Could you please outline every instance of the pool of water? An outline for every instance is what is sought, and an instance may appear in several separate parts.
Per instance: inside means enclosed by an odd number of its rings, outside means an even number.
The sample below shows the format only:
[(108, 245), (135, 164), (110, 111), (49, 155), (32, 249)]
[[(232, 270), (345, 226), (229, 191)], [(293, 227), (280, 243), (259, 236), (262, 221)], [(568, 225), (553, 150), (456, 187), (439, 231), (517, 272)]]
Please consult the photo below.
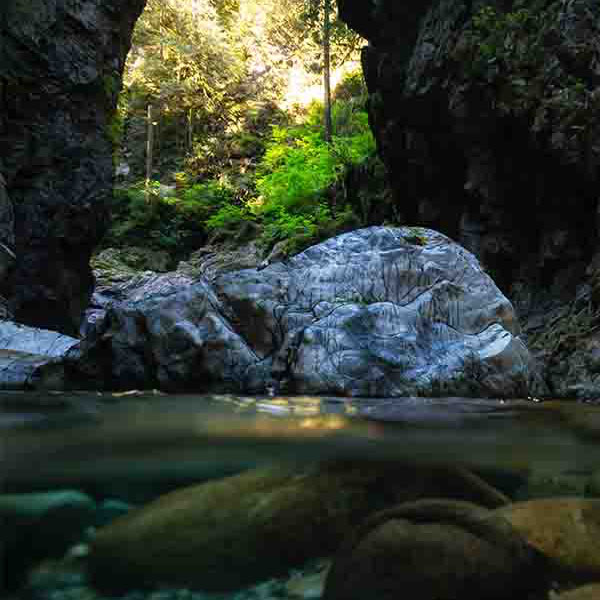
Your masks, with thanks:
[[(535, 497), (594, 496), (594, 480), (600, 470), (600, 407), (568, 402), (503, 401), (454, 398), (349, 399), (308, 397), (258, 397), (178, 395), (133, 392), (129, 394), (71, 394), (7, 393), (0, 395), (0, 428), (3, 440), (0, 458), (4, 498), (12, 499), (59, 490), (74, 490), (91, 498), (97, 505), (109, 501), (140, 508), (171, 491), (269, 467), (303, 470), (320, 463), (352, 462), (370, 470), (369, 464), (405, 465), (417, 471), (443, 467), (467, 471), (510, 501)], [(46, 557), (38, 548), (29, 561), (22, 542), (15, 551), (9, 538), (6, 553), (24, 554), (8, 568), (21, 571), (17, 578), (5, 572), (13, 596), (50, 600), (108, 597), (105, 592), (96, 592), (82, 569), (73, 569), (73, 563), (85, 564), (86, 548), (96, 529), (88, 527), (60, 556)], [(171, 598), (319, 598), (327, 558), (315, 553), (314, 560), (300, 564), (283, 579), (270, 579), (240, 590), (206, 596), (196, 585), (139, 590), (135, 586), (118, 592), (138, 599), (167, 600)]]

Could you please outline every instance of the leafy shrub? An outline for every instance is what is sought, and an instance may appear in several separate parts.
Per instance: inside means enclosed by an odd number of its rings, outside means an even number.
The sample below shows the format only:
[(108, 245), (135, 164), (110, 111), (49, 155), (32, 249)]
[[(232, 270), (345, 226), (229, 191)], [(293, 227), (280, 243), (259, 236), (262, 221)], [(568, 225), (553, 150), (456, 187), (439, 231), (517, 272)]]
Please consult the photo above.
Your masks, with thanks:
[(249, 211), (246, 207), (232, 204), (225, 204), (215, 213), (208, 218), (205, 223), (207, 230), (229, 232), (236, 230), (244, 222), (251, 219), (252, 217)]
[(322, 129), (323, 106), (316, 104), (311, 108), (305, 123), (292, 127), (274, 127), (272, 136), (259, 169), (259, 177), (257, 181), (257, 189), (263, 199), (265, 213), (282, 206), (291, 212), (306, 209), (322, 199), (326, 189), (333, 184), (349, 165), (360, 162), (375, 152), (375, 142), (369, 127), (366, 113), (350, 103), (345, 107), (336, 108), (339, 121), (345, 120), (345, 126), (339, 135), (336, 131), (332, 144), (327, 144), (323, 138)]
[(183, 192), (181, 199), (173, 199), (172, 201), (183, 214), (187, 218), (192, 219), (198, 222), (205, 222), (225, 206), (232, 202), (234, 195), (232, 190), (215, 181), (209, 181), (209, 182), (197, 184), (192, 186)]
[(358, 69), (349, 73), (339, 82), (333, 93), (333, 97), (336, 102), (342, 101), (348, 101), (353, 99), (365, 102), (367, 95), (367, 90), (362, 71), (362, 69)]

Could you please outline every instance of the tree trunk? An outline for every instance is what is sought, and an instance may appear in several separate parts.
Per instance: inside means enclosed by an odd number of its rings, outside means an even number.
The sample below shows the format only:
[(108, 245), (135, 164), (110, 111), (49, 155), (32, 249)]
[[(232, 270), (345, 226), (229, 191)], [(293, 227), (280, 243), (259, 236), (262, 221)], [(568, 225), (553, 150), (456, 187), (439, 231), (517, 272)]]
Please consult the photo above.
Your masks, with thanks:
[(331, 0), (324, 0), (323, 46), (324, 68), (324, 102), (325, 124), (325, 138), (328, 144), (332, 141), (332, 120), (331, 97), (331, 63), (330, 48), (331, 26), (330, 18), (331, 4)]
[(150, 182), (152, 178), (153, 151), (154, 141), (153, 109), (153, 107), (149, 103), (147, 111), (147, 134), (146, 157), (146, 200), (150, 201)]
[(190, 109), (188, 114), (187, 141), (187, 148), (188, 152), (191, 152), (193, 145), (193, 136), (194, 132), (193, 127), (193, 109)]

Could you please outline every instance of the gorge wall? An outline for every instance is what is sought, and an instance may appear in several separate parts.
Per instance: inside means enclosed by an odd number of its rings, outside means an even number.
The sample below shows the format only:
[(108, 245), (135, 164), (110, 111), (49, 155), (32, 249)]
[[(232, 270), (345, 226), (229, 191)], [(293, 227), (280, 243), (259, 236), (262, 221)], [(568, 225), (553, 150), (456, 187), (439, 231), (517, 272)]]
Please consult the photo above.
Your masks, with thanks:
[(517, 306), (535, 350), (537, 344), (550, 393), (570, 394), (599, 395), (600, 383), (592, 356), (600, 353), (600, 341), (590, 333), (599, 321), (596, 302), (598, 219), (598, 179), (600, 160), (600, 62), (599, 25), (596, 0), (483, 0), (430, 0), (426, 1), (366, 0), (339, 0), (340, 17), (370, 41), (361, 58), (369, 92), (370, 118), (398, 205), (406, 222), (431, 227), (451, 236), (477, 255), (498, 284)]
[(0, 5), (0, 219), (1, 289), (10, 310), (19, 322), (71, 333), (76, 332), (93, 287), (89, 258), (106, 225), (106, 201), (112, 189), (112, 156), (111, 127), (133, 27), (146, 0), (11, 0)]

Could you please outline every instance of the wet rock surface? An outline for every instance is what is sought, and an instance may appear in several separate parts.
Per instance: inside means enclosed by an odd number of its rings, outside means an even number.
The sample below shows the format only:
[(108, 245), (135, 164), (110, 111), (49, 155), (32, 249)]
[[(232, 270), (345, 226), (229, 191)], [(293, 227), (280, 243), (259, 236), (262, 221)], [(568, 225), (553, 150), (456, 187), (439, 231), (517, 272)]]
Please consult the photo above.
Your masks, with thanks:
[(1, 538), (3, 549), (3, 576), (0, 582), (0, 588), (14, 589), (20, 585), (26, 577), (27, 569), (43, 558), (62, 556), (69, 547), (81, 538), (85, 528), (93, 523), (96, 508), (95, 503), (89, 496), (76, 490), (63, 490), (54, 492), (23, 494), (0, 494), (0, 520), (2, 524)]
[(74, 361), (81, 374), (102, 373), (103, 387), (118, 386), (177, 389), (226, 389), (230, 391), (265, 391), (269, 386), (295, 393), (328, 393), (353, 396), (448, 395), (485, 396), (516, 396), (526, 394), (529, 364), (528, 352), (518, 337), (520, 332), (514, 309), (472, 255), (446, 237), (427, 229), (373, 227), (338, 236), (289, 259), (262, 269), (249, 269), (221, 274), (210, 284), (202, 279), (185, 286), (190, 280), (182, 275), (140, 275), (138, 279), (97, 291), (97, 303), (105, 302), (104, 313), (94, 313), (94, 336), (89, 336)]
[(97, 582), (126, 587), (144, 582), (148, 584), (175, 584), (209, 590), (235, 589), (299, 566), (310, 559), (328, 555), (337, 550), (344, 537), (370, 513), (399, 502), (424, 497), (452, 497), (473, 500), (497, 507), (499, 494), (482, 493), (481, 482), (470, 480), (461, 472), (442, 468), (416, 468), (390, 463), (343, 461), (301, 469), (282, 467), (252, 470), (240, 475), (176, 491), (159, 499), (100, 530), (91, 545), (90, 563)]
[(548, 586), (544, 558), (533, 548), (502, 518), (473, 504), (443, 500), (424, 500), (402, 505), (372, 516), (354, 532), (340, 550), (328, 575), (323, 596), (324, 600), (351, 600), (369, 597), (384, 600), (404, 597), (419, 600), (508, 600), (514, 598), (526, 598), (535, 592), (543, 592)]
[(21, 325), (8, 321), (0, 321), (0, 390), (39, 389), (62, 389), (65, 384), (65, 374), (62, 360), (69, 350), (78, 343), (77, 339), (52, 331), (37, 329)]
[(496, 512), (507, 519), (527, 540), (551, 561), (556, 576), (567, 580), (582, 581), (600, 581), (600, 500), (576, 498), (548, 498), (516, 503), (500, 508)]

